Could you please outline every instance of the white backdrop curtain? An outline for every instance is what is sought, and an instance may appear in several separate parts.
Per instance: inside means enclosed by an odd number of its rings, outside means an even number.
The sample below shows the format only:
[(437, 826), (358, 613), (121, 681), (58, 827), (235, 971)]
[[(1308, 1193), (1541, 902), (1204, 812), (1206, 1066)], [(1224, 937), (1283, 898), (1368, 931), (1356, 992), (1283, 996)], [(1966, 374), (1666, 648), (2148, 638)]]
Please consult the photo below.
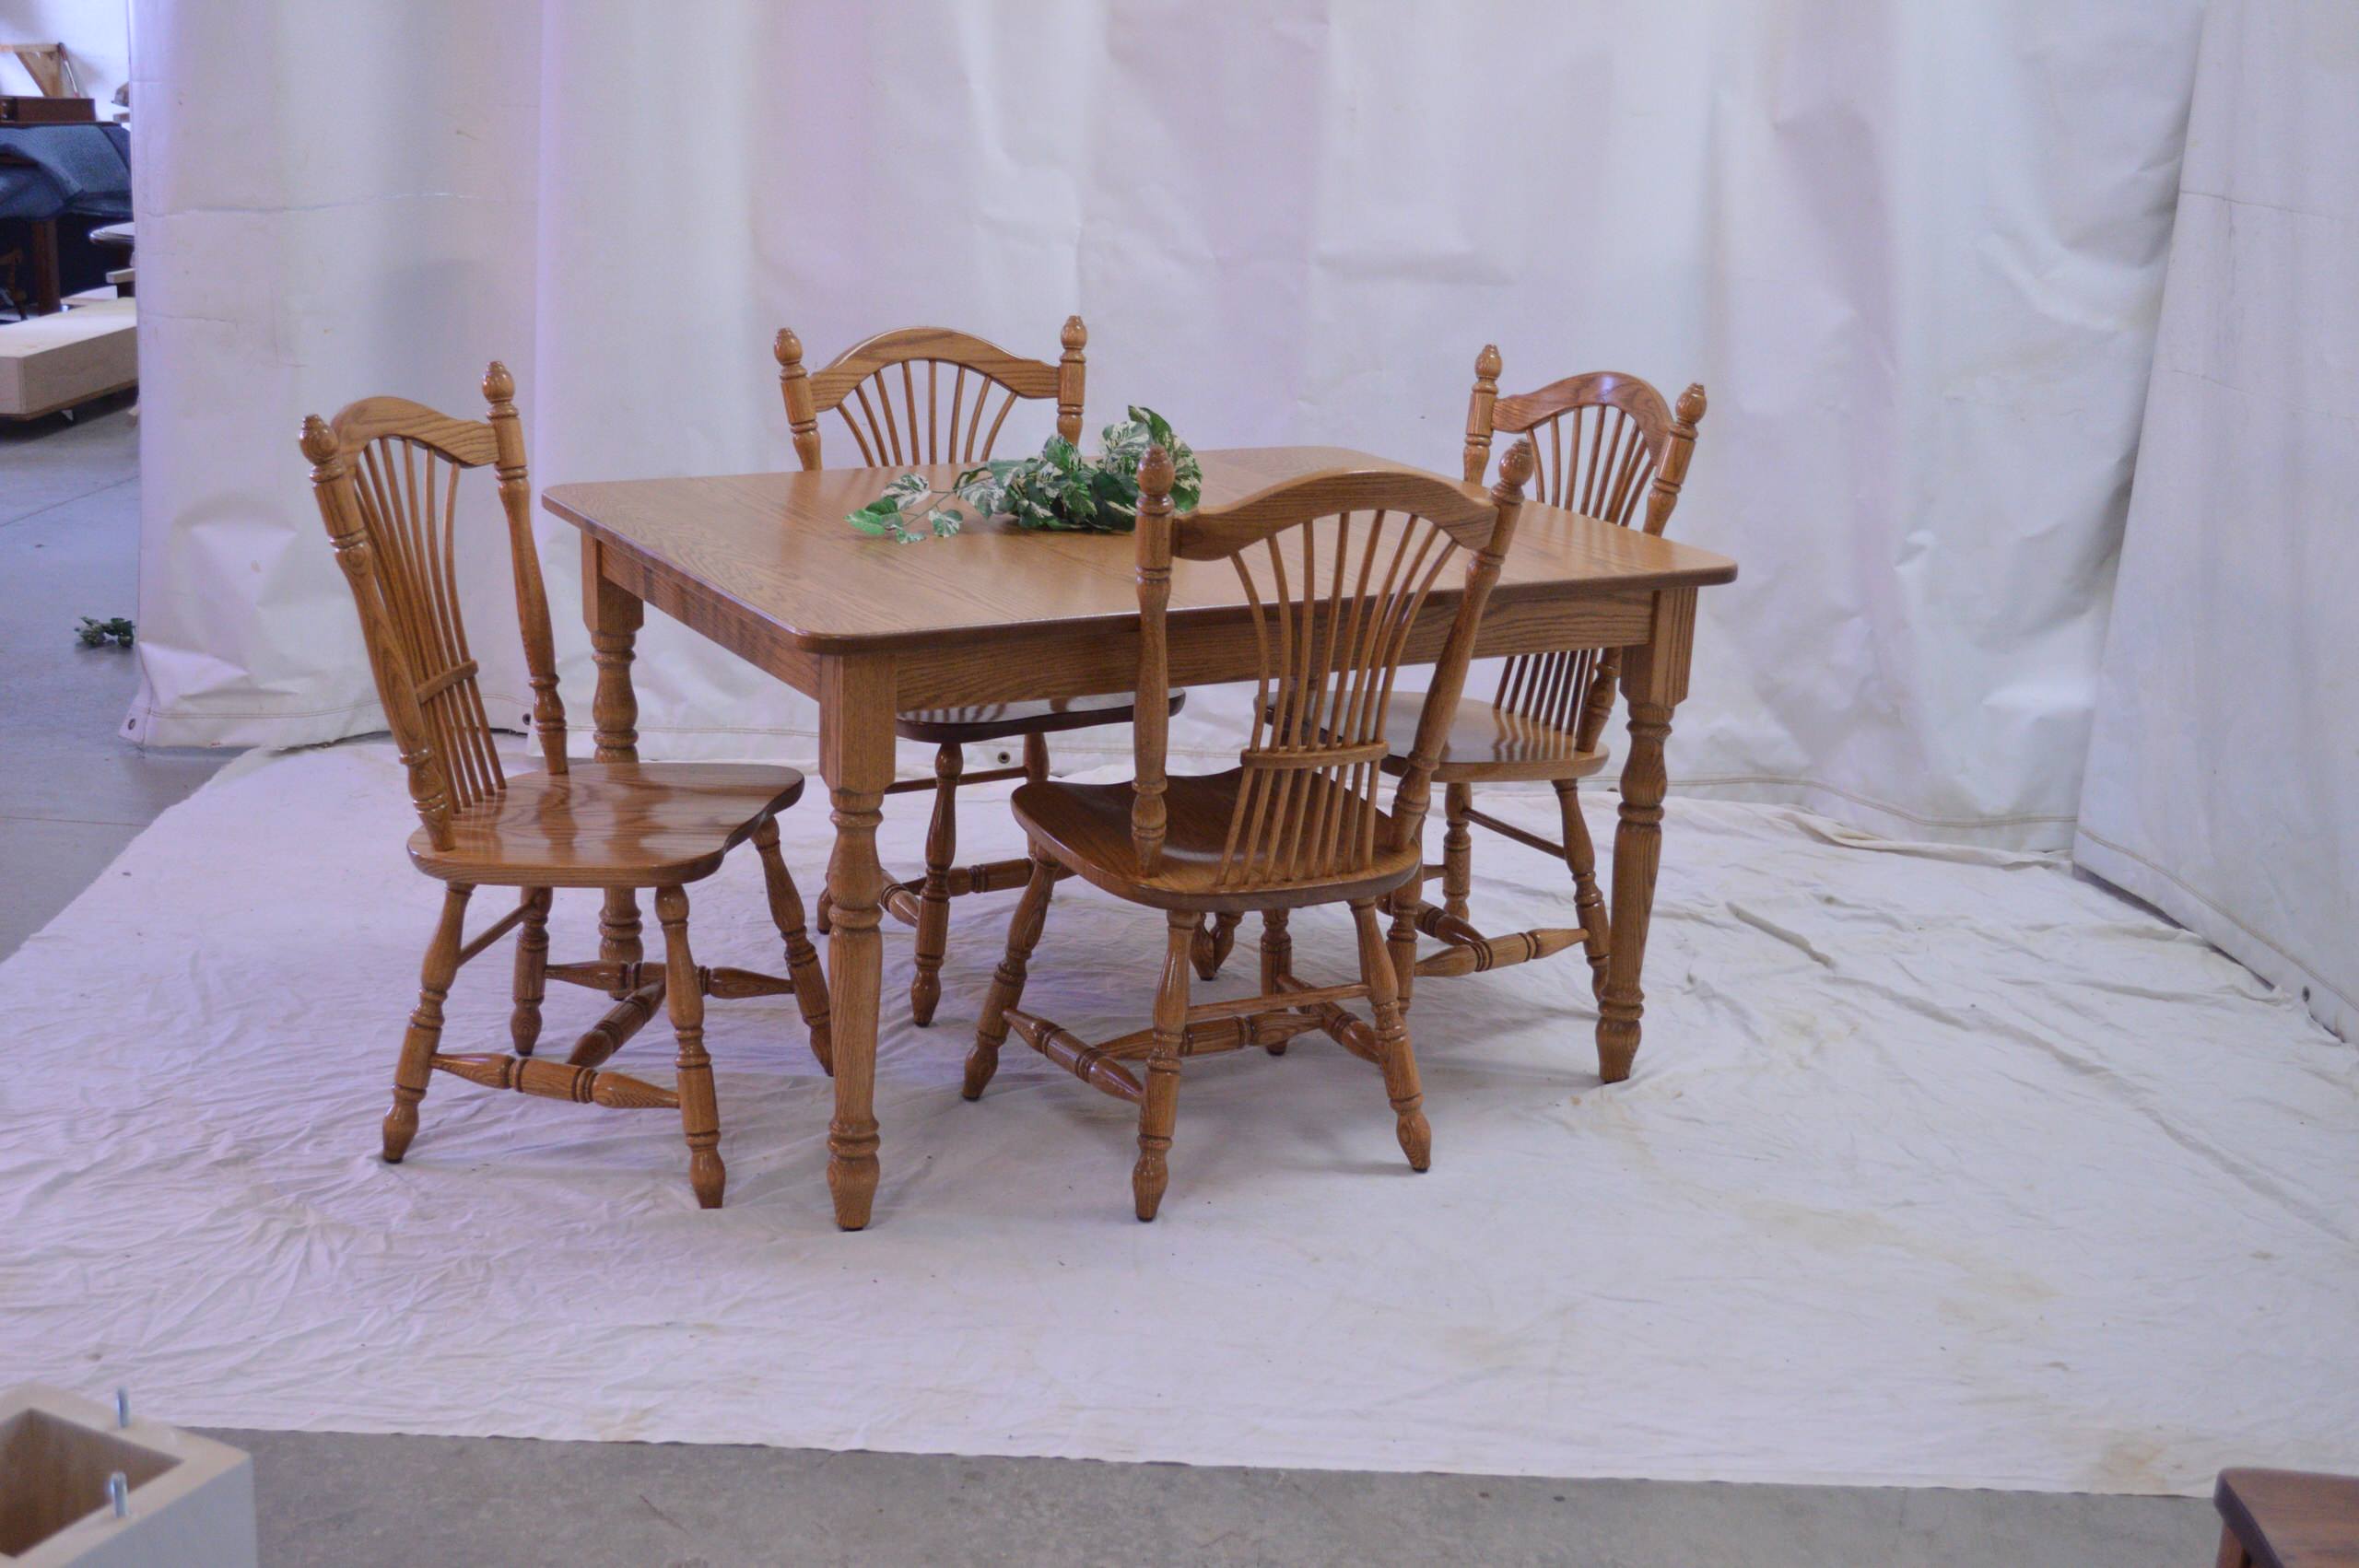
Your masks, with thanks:
[[(1892, 833), (2057, 848), (2068, 840), (2150, 363), (2201, 14), (2199, 0), (1942, 6), (1825, 0), (1493, 5), (678, 5), (229, 1), (200, 8), (138, 0), (139, 141), (146, 490), (138, 737), (154, 743), (306, 743), (378, 727), (354, 623), (311, 507), (293, 437), (299, 414), (391, 391), (464, 412), (485, 358), (516, 367), (539, 482), (789, 466), (768, 340), (790, 322), (819, 360), (884, 325), (952, 323), (1045, 358), (1068, 311), (1090, 322), (1090, 428), (1146, 402), (1201, 446), (1320, 440), (1452, 468), (1474, 351), (1498, 342), (1510, 392), (1597, 367), (1712, 393), (1678, 533), (1740, 559), (1742, 580), (1706, 597), (1696, 685), (1670, 746), (1678, 786), (1796, 801)], [(639, 669), (648, 752), (811, 755), (812, 708), (675, 626), (650, 624)], [(484, 595), (474, 637), (493, 691), (523, 709), (497, 593)], [(559, 632), (575, 705), (588, 696), (584, 637), (569, 613)], [(553, 593), (576, 581), (572, 535), (548, 524)], [(1201, 701), (1186, 737), (1215, 745), (1235, 708)]]
[(2359, 9), (2341, 0), (2278, 5), (2219, 0), (2206, 18), (2158, 350), (2075, 849), (2078, 861), (2149, 900), (2278, 984), (2301, 993), (2316, 1015), (2346, 1039), (2359, 1038), (2359, 623), (2351, 607), (2359, 571)]

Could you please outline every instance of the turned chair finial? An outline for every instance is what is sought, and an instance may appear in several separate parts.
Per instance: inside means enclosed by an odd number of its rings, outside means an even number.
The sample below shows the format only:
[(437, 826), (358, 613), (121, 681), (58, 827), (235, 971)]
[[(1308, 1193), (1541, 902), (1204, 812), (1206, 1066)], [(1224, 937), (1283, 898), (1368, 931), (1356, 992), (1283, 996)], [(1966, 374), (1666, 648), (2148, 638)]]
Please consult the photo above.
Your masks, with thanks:
[(514, 379), (503, 362), (496, 359), (489, 363), (483, 380), (481, 390), (487, 403), (494, 404), (503, 404), (512, 400), (515, 390)]
[(316, 466), (324, 464), (337, 454), (339, 444), (328, 424), (322, 416), (314, 414), (306, 416), (302, 424), (299, 443), (304, 455)]
[(1086, 346), (1087, 340), (1087, 332), (1082, 318), (1077, 313), (1068, 317), (1062, 327), (1060, 339), (1062, 346), (1069, 352), (1079, 351)]
[(1524, 485), (1531, 479), (1535, 469), (1536, 458), (1533, 441), (1527, 436), (1516, 443), (1502, 464), (1498, 482), (1493, 486), (1492, 495), (1496, 501), (1521, 500)]
[(1175, 469), (1172, 459), (1160, 443), (1150, 446), (1138, 469), (1138, 476), (1143, 500), (1149, 498), (1163, 500), (1168, 498), (1175, 479)]
[(782, 369), (800, 364), (804, 350), (799, 337), (792, 329), (781, 327), (774, 337), (774, 357)]
[(1503, 360), (1496, 344), (1486, 344), (1479, 352), (1475, 366), (1476, 374), (1480, 379), (1496, 382), (1503, 369)]
[(1700, 382), (1691, 383), (1680, 396), (1675, 406), (1676, 416), (1683, 423), (1693, 426), (1704, 416), (1707, 407), (1706, 390)]

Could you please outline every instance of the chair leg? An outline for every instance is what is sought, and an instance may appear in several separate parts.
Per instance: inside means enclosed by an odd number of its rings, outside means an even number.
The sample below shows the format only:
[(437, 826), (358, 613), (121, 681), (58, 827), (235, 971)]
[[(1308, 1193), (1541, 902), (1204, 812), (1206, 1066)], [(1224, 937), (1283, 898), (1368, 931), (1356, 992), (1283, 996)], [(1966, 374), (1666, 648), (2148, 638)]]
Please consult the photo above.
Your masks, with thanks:
[[(604, 892), (600, 924), (600, 961), (634, 965), (643, 960), (642, 923), (634, 890), (627, 888), (609, 888)], [(618, 985), (608, 993), (617, 1000), (628, 994), (628, 988)]]
[(515, 1055), (531, 1056), (541, 1032), (549, 942), (546, 927), (554, 889), (536, 888), (524, 891), (521, 901), (523, 910), (514, 957), (511, 1034)]
[(1199, 978), (1209, 980), (1215, 977), (1234, 944), (1235, 932), (1243, 917), (1238, 912), (1220, 912), (1210, 917), (1200, 927), (1191, 950), (1193, 963)]
[(950, 898), (947, 881), (957, 852), (956, 795), (963, 769), (963, 749), (955, 743), (939, 746), (935, 761), (936, 787), (934, 807), (926, 845), (926, 862), (920, 896), (915, 938), (915, 974), (909, 992), (912, 1020), (919, 1026), (931, 1024), (941, 995), (939, 974), (945, 954)]
[(465, 909), (473, 891), (472, 885), (448, 883), (441, 915), (422, 964), (420, 997), (408, 1024), (397, 1062), (393, 1102), (382, 1123), (382, 1153), (386, 1163), (400, 1163), (418, 1127), (417, 1106), (425, 1094), (443, 1022), (442, 1008), (459, 965)]
[(832, 1075), (833, 1068), (829, 996), (823, 967), (804, 929), (803, 902), (781, 856), (775, 818), (766, 819), (752, 837), (764, 872), (767, 896), (773, 921), (782, 939), (796, 1002), (806, 1027), (810, 1049), (825, 1071)]
[(1462, 781), (1445, 785), (1445, 821), (1443, 893), (1444, 912), (1461, 921), (1470, 916), (1472, 833), (1467, 814), (1472, 807), (1472, 785)]
[(1411, 1005), (1419, 935), (1414, 922), (1417, 911), (1423, 903), (1423, 877), (1417, 874), (1392, 894), (1388, 903), (1392, 916), (1387, 949), (1395, 978), (1396, 1001), (1405, 1016)]
[[(1283, 979), (1292, 974), (1292, 943), (1289, 928), (1290, 912), (1283, 907), (1262, 911), (1262, 930), (1259, 947), (1262, 993), (1266, 996), (1275, 994)], [(1285, 1055), (1286, 1042), (1280, 1040), (1264, 1047), (1268, 1054), (1274, 1057)]]
[(1184, 1039), (1192, 965), (1191, 948), (1200, 919), (1191, 912), (1168, 911), (1167, 954), (1153, 1012), (1153, 1037), (1140, 1115), (1137, 1158), (1133, 1176), (1134, 1211), (1141, 1223), (1154, 1220), (1168, 1181), (1168, 1157), (1175, 1126), (1181, 1047)]
[(1396, 1115), (1396, 1135), (1413, 1170), (1426, 1171), (1430, 1164), (1431, 1130), (1422, 1109), (1421, 1084), (1405, 1022), (1397, 1001), (1392, 964), (1377, 918), (1375, 899), (1353, 901), (1362, 973), (1376, 1016), (1379, 1059), (1389, 1097)]
[(1575, 885), (1575, 907), (1584, 931), (1584, 950), (1591, 970), (1593, 997), (1602, 995), (1610, 953), (1610, 936), (1605, 905), (1596, 881), (1594, 849), (1579, 803), (1577, 780), (1559, 780), (1555, 785), (1560, 806), (1562, 838)]
[(656, 909), (665, 938), (667, 1010), (677, 1041), (676, 1069), (677, 1089), (685, 1135), (690, 1153), (690, 1182), (700, 1208), (721, 1208), (726, 1172), (718, 1152), (718, 1114), (710, 1061), (703, 1044), (704, 996), (687, 935), (688, 900), (681, 886), (665, 886), (657, 891)]
[(967, 1060), (962, 1093), (968, 1101), (978, 1099), (996, 1071), (999, 1052), (1009, 1030), (1005, 1013), (1021, 1000), (1028, 971), (1028, 960), (1041, 935), (1056, 874), (1054, 863), (1036, 847), (1031, 853), (1031, 873), (1012, 917), (1005, 953), (987, 994), (979, 1021), (975, 1044)]

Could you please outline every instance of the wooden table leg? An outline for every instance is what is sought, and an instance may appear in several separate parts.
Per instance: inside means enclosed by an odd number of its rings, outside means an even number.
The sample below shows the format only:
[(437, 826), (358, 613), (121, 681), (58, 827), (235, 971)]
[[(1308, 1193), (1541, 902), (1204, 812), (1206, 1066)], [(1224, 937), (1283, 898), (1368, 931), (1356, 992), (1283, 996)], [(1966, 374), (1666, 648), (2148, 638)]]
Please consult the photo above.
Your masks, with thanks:
[[(585, 534), (583, 541), (584, 615), (590, 632), (597, 677), (593, 710), (595, 731), (594, 758), (601, 762), (637, 761), (637, 701), (631, 677), (637, 635), (644, 621), (644, 603), (603, 577), (598, 542)], [(618, 887), (605, 892), (600, 921), (601, 963), (637, 965), (644, 960), (640, 916), (633, 890)], [(618, 999), (629, 994), (631, 988), (618, 981), (612, 994)]]
[(874, 849), (882, 797), (894, 778), (895, 672), (889, 660), (872, 657), (829, 660), (822, 666), (819, 683), (821, 768), (831, 790), (836, 837), (827, 880), (832, 922), (828, 954), (833, 1029), (835, 1111), (829, 1129), (829, 1183), (839, 1226), (852, 1231), (866, 1226), (879, 1177), (879, 1132), (874, 1111), (874, 1085), (881, 983), (880, 906), (886, 878)]
[(1643, 999), (1640, 977), (1660, 860), (1661, 805), (1667, 785), (1664, 750), (1673, 708), (1686, 693), (1692, 649), (1696, 591), (1689, 589), (1658, 592), (1649, 642), (1626, 650), (1620, 680), (1628, 708), (1629, 752), (1621, 778), (1621, 798), (1612, 871), (1611, 941), (1596, 1037), (1601, 1078), (1610, 1084), (1628, 1078), (1639, 1043)]
[(29, 224), (29, 244), (31, 277), (31, 293), (34, 314), (56, 313), (63, 309), (57, 221), (53, 218), (33, 219)]

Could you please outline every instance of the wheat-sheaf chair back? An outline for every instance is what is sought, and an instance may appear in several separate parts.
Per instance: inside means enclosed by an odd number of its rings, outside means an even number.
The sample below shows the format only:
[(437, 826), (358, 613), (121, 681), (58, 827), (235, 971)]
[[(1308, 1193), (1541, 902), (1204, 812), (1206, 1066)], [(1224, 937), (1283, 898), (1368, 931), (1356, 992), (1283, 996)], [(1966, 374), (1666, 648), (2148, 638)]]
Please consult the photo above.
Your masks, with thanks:
[(431, 844), (441, 849), (452, 845), (451, 815), (499, 794), (505, 786), (461, 611), (456, 563), (458, 478), (462, 471), (493, 465), (505, 516), (535, 723), (549, 773), (567, 771), (565, 730), (546, 594), (531, 527), (530, 487), (512, 377), (495, 361), (482, 381), (490, 416), (482, 423), (457, 419), (404, 398), (373, 396), (349, 404), (331, 420), (307, 416), (300, 439), (329, 537), (356, 601), (378, 691), (408, 775), (412, 796)]
[[(1331, 471), (1278, 485), (1235, 504), (1175, 517), (1169, 496), (1173, 465), (1159, 446), (1141, 464), (1136, 549), (1142, 633), (1133, 833), (1142, 865), (1152, 872), (1167, 834), (1165, 697), (1169, 686), (1167, 616), (1172, 560), (1230, 561), (1245, 591), (1260, 661), (1252, 729), (1239, 759), (1243, 777), (1227, 830), (1217, 882), (1238, 891), (1290, 882), (1350, 876), (1387, 851), (1417, 842), (1449, 716), (1458, 703), (1479, 619), (1513, 533), (1532, 457), (1520, 443), (1490, 495), (1425, 474), (1384, 471)], [(1395, 790), (1389, 825), (1382, 823), (1375, 790), (1388, 745), (1383, 725), (1392, 687), (1426, 596), (1463, 552), (1463, 596), (1438, 662), (1408, 765)]]
[[(1495, 433), (1526, 436), (1534, 446), (1534, 497), (1551, 506), (1630, 527), (1645, 497), (1644, 531), (1662, 534), (1678, 500), (1707, 400), (1702, 385), (1690, 384), (1672, 409), (1649, 382), (1623, 372), (1596, 371), (1566, 378), (1532, 392), (1501, 398), (1496, 392), (1502, 362), (1495, 345), (1478, 355), (1463, 456), (1466, 478), (1478, 484), (1487, 465)], [(1605, 649), (1576, 649), (1515, 656), (1503, 666), (1494, 702), (1499, 709), (1532, 722), (1573, 732), (1579, 751), (1595, 749), (1611, 711), (1614, 669)]]
[(792, 329), (780, 329), (773, 345), (798, 461), (806, 472), (822, 467), (818, 417), (828, 412), (839, 414), (867, 467), (987, 461), (1008, 415), (1018, 400), (1056, 400), (1058, 435), (1078, 444), (1082, 428), (1086, 331), (1079, 316), (1072, 316), (1062, 330), (1062, 355), (1056, 364), (1021, 357), (979, 337), (942, 328), (908, 328), (879, 333), (851, 348), (816, 374), (804, 371), (801, 340)]

